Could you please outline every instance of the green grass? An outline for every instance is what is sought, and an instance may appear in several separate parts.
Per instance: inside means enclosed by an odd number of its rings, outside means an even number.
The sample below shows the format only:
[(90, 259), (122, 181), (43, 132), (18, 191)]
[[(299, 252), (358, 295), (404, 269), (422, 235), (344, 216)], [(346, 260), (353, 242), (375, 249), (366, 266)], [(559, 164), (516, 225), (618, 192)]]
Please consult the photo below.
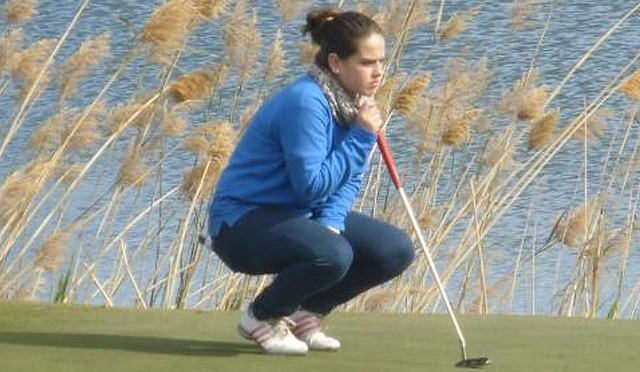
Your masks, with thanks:
[[(153, 311), (50, 305), (14, 302), (0, 302), (0, 371), (111, 371), (169, 371), (173, 372), (190, 371), (368, 371), (460, 371), (452, 365), (459, 360), (459, 348), (454, 331), (446, 315), (422, 315), (355, 313), (338, 313), (330, 316), (330, 332), (341, 339), (344, 348), (338, 353), (312, 353), (303, 357), (264, 356), (256, 347), (234, 334), (239, 312)], [(634, 371), (640, 364), (637, 341), (640, 334), (640, 323), (629, 321), (614, 322), (538, 317), (465, 317), (460, 318), (467, 337), (471, 356), (489, 355), (494, 362), (484, 370), (497, 371)]]

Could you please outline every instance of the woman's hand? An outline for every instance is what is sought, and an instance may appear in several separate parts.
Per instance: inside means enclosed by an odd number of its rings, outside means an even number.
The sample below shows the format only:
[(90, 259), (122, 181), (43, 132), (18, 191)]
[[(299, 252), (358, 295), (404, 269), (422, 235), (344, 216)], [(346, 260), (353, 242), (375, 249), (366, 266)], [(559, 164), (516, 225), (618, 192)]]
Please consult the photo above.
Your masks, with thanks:
[(362, 99), (360, 107), (356, 117), (356, 121), (361, 127), (370, 131), (377, 134), (382, 127), (383, 126), (383, 122), (380, 111), (372, 98)]

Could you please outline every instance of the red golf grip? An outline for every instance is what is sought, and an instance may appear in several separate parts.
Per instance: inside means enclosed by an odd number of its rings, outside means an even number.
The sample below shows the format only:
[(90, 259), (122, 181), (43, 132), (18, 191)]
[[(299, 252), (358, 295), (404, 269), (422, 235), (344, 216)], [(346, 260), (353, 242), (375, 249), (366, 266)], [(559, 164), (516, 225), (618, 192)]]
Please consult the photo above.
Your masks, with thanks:
[(397, 172), (395, 164), (392, 156), (383, 133), (379, 132), (377, 140), (378, 146), (380, 150), (385, 162), (391, 178), (396, 188), (398, 189), (402, 188), (401, 180)]

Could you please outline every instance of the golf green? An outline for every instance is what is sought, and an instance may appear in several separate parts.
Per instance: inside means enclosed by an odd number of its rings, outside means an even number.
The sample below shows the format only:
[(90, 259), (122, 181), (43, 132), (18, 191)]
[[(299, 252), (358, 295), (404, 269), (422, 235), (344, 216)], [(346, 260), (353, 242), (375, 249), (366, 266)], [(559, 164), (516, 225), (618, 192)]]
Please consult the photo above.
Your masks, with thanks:
[[(339, 353), (313, 352), (301, 358), (263, 355), (258, 348), (235, 333), (239, 312), (215, 312), (115, 309), (16, 302), (0, 302), (0, 371), (52, 372), (57, 371), (172, 371), (368, 371), (461, 371), (453, 366), (460, 358), (460, 349), (454, 330), (447, 316), (442, 314), (335, 313), (330, 318), (328, 332), (341, 339), (343, 347)], [(483, 369), (493, 371), (635, 371), (640, 363), (640, 354), (637, 349), (640, 338), (640, 323), (632, 321), (611, 321), (539, 317), (493, 316), (484, 317), (461, 316), (460, 320), (467, 339), (470, 356), (489, 356), (493, 363)]]

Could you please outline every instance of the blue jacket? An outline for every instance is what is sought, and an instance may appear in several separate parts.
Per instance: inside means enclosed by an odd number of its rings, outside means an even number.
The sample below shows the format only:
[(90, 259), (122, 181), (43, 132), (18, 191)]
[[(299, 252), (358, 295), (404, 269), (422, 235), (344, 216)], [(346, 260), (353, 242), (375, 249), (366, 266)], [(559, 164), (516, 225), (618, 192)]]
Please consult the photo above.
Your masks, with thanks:
[(209, 233), (215, 237), (224, 222), (230, 227), (245, 213), (260, 206), (267, 206), (292, 210), (302, 216), (308, 216), (320, 223), (344, 231), (344, 221), (359, 191), (363, 174), (366, 170), (368, 155), (376, 142), (376, 135), (358, 125), (341, 126), (333, 116), (328, 102), (321, 89), (308, 73), (266, 101), (258, 111), (232, 154), (227, 166), (220, 178), (209, 209)]

